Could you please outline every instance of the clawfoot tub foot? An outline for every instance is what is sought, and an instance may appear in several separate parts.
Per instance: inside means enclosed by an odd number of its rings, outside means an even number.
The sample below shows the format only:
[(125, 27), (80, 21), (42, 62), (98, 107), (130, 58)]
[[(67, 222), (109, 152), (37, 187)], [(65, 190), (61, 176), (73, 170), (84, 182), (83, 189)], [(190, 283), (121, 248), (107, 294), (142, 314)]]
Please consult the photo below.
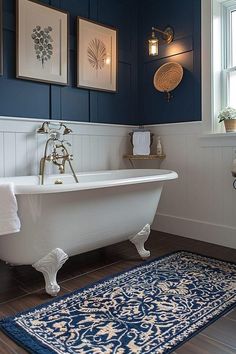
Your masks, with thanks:
[(150, 233), (150, 226), (148, 223), (140, 232), (130, 238), (130, 240), (135, 246), (139, 254), (142, 259), (148, 258), (150, 255), (150, 251), (146, 250), (144, 246), (144, 245), (148, 238)]
[(43, 275), (45, 280), (45, 289), (48, 294), (52, 296), (56, 296), (60, 290), (60, 286), (58, 284), (56, 279), (58, 270), (60, 269), (67, 260), (69, 258), (67, 254), (61, 249), (60, 248), (56, 248), (47, 255), (32, 265), (36, 270), (42, 272)]

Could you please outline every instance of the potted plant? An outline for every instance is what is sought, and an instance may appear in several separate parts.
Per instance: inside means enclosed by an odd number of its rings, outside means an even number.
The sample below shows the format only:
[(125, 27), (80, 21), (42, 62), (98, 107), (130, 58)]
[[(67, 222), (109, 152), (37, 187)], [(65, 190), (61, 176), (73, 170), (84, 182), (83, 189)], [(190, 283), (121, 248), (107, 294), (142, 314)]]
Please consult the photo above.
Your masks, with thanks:
[(236, 109), (235, 109), (231, 107), (226, 107), (218, 114), (219, 123), (223, 121), (224, 121), (225, 128), (226, 132), (236, 132)]

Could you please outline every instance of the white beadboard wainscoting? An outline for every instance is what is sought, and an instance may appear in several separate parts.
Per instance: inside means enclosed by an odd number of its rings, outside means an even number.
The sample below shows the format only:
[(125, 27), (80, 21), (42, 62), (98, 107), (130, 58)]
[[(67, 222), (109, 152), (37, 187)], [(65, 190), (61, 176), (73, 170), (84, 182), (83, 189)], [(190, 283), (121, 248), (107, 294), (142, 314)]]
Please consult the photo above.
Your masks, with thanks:
[[(134, 128), (131, 126), (125, 126), (72, 122), (65, 122), (73, 131), (73, 133), (64, 137), (73, 145), (69, 149), (74, 155), (73, 165), (76, 171), (86, 171), (112, 169), (116, 169), (129, 167), (129, 163), (122, 158), (124, 154), (130, 151), (130, 146), (128, 134)], [(36, 129), (41, 126), (43, 120), (35, 119), (29, 119), (0, 117), (0, 176), (14, 176), (37, 175), (39, 171), (39, 163), (40, 159), (43, 155), (44, 148), (47, 135), (36, 134)], [(52, 165), (47, 162), (47, 172), (51, 172)], [(68, 165), (66, 172), (69, 172)]]
[(166, 159), (161, 163), (161, 168), (175, 170), (179, 175), (179, 179), (166, 183), (160, 202), (157, 215), (152, 226), (153, 229), (183, 236), (226, 246), (236, 248), (236, 190), (234, 190), (232, 184), (234, 179), (231, 174), (232, 161), (236, 156), (236, 135), (219, 134), (202, 136), (202, 123), (184, 123), (182, 124), (177, 124), (158, 126), (149, 126), (150, 130), (157, 135), (161, 136)]
[[(223, 134), (202, 136), (202, 123), (180, 123), (154, 126), (147, 126), (156, 136), (160, 135), (166, 157), (162, 162), (157, 161), (135, 162), (136, 167), (159, 168), (170, 169), (178, 172), (179, 176), (178, 180), (167, 182), (164, 188), (157, 215), (152, 226), (153, 229), (231, 247), (236, 248), (236, 190), (232, 188), (233, 178), (230, 173), (232, 161), (236, 156), (236, 138), (235, 134), (227, 135)], [(73, 164), (76, 171), (81, 171), (128, 168), (130, 167), (130, 163), (122, 158), (125, 153), (132, 153), (128, 134), (134, 127), (126, 126), (72, 122), (65, 122), (73, 130), (73, 134), (66, 137), (72, 144), (72, 152), (74, 156)], [(40, 157), (42, 157), (45, 144), (46, 135), (35, 134), (37, 128), (42, 124), (42, 120), (0, 117), (0, 176), (9, 176), (32, 175), (38, 174)], [(51, 166), (47, 163), (47, 172), (52, 172)], [(155, 153), (155, 141), (151, 151)]]

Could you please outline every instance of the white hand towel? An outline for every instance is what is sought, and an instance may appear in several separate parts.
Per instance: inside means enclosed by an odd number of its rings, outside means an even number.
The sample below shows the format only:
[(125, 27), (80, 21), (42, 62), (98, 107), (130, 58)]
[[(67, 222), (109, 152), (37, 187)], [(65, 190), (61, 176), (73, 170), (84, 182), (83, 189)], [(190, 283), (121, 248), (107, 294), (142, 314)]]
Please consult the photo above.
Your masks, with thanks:
[(150, 153), (150, 132), (146, 131), (143, 132), (134, 132), (133, 135), (133, 155), (149, 155)]
[(18, 210), (17, 201), (14, 192), (14, 186), (11, 182), (7, 184), (0, 184), (0, 235), (4, 235), (6, 234), (19, 232), (21, 227), (20, 221), (16, 211)]

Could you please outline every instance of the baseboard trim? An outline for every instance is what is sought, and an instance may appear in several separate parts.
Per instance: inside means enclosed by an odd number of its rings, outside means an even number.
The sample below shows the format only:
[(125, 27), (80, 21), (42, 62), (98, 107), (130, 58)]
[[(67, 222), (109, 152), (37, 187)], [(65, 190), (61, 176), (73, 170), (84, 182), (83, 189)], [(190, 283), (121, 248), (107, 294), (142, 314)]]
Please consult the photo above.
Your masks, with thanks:
[(157, 214), (151, 227), (154, 230), (182, 236), (189, 238), (207, 242), (214, 244), (220, 245), (236, 249), (236, 228), (229, 227), (224, 225), (209, 223), (198, 220), (183, 218), (170, 215), (166, 214)]

